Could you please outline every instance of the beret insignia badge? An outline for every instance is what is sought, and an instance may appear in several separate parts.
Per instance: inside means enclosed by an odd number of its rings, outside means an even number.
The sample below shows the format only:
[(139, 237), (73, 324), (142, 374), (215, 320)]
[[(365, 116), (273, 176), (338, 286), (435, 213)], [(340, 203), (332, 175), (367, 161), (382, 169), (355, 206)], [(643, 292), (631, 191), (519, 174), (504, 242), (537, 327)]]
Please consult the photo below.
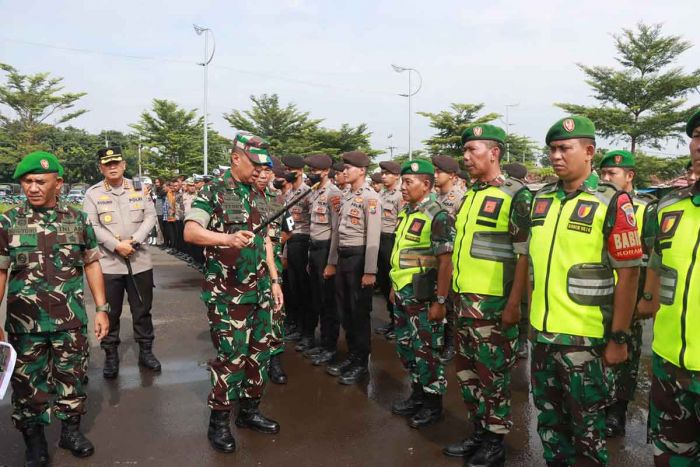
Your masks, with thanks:
[(47, 169), (49, 168), (49, 164), (48, 160), (44, 159), (41, 159), (40, 162), (40, 164), (43, 169)]
[(417, 172), (419, 169), (419, 165), (415, 162), (411, 164), (411, 169), (413, 172)]
[(572, 132), (575, 128), (575, 123), (573, 119), (565, 119), (562, 124), (563, 128), (568, 132)]
[(478, 126), (474, 128), (473, 131), (474, 136), (478, 137), (482, 135), (483, 131), (483, 128)]
[(622, 156), (620, 155), (615, 155), (614, 158), (615, 164), (617, 164), (621, 163), (622, 159)]

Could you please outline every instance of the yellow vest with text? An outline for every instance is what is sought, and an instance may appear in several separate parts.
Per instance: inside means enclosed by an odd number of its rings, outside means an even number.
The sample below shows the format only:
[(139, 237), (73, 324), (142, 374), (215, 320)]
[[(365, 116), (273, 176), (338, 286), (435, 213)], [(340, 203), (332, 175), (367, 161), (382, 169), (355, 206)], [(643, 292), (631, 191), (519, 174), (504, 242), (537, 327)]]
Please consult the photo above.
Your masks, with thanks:
[(506, 296), (514, 278), (516, 259), (509, 230), (512, 199), (522, 189), (526, 189), (522, 183), (514, 179), (507, 179), (501, 187), (491, 186), (481, 190), (468, 190), (455, 218), (456, 234), (452, 258), (454, 268), (453, 272), (452, 287), (454, 292), (464, 294), (468, 293), (495, 296)]
[(393, 290), (398, 291), (411, 283), (414, 274), (437, 268), (437, 259), (433, 252), (431, 236), (433, 219), (436, 215), (444, 210), (436, 201), (427, 200), (414, 211), (409, 213), (410, 206), (405, 207), (399, 212), (395, 234), (395, 241), (390, 260), (391, 267), (390, 274)]
[(654, 322), (654, 337), (652, 347), (653, 351), (668, 361), (679, 367), (694, 371), (700, 371), (700, 258), (700, 206), (693, 204), (691, 187), (670, 194), (659, 202), (658, 216), (659, 222), (657, 246), (660, 250), (662, 260), (660, 274), (661, 285), (660, 294), (660, 307)]
[[(602, 183), (596, 188), (586, 188), (571, 198), (558, 199), (557, 194), (557, 184), (548, 185), (538, 192), (533, 202), (531, 232), (529, 247), (531, 284), (533, 288), (530, 320), (533, 327), (538, 331), (596, 338), (604, 337), (612, 316), (612, 311), (615, 280), (612, 267), (608, 264), (606, 242), (605, 223), (608, 207), (616, 198), (617, 189), (612, 185)], [(638, 236), (631, 241), (639, 242)]]

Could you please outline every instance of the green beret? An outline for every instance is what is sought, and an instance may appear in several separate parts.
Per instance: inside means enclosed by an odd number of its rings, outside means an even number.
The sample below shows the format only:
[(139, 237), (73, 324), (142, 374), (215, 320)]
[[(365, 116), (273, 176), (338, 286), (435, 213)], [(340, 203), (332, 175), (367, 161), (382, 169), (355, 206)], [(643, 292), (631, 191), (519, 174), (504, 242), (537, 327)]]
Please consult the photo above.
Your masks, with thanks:
[(562, 119), (556, 122), (548, 131), (546, 137), (546, 144), (548, 145), (553, 141), (581, 138), (589, 138), (595, 140), (595, 125), (591, 120), (583, 116), (577, 116), (573, 115)]
[(686, 128), (686, 133), (688, 137), (692, 137), (692, 133), (694, 129), (700, 126), (700, 109), (698, 109), (690, 118), (687, 123)]
[(628, 151), (624, 150), (614, 150), (606, 153), (603, 157), (601, 161), (599, 166), (601, 169), (607, 167), (634, 168), (636, 160), (634, 154)]
[(401, 170), (401, 175), (414, 175), (421, 174), (434, 175), (434, 167), (430, 161), (423, 159), (417, 159), (412, 161), (408, 161), (403, 164)]
[(13, 176), (14, 180), (21, 178), (24, 174), (45, 173), (57, 173), (59, 177), (63, 177), (64, 169), (54, 154), (42, 151), (37, 151), (29, 154), (24, 157), (17, 166)]
[(466, 128), (462, 134), (462, 145), (466, 144), (467, 141), (476, 140), (491, 140), (505, 144), (506, 134), (504, 130), (496, 126), (488, 124), (483, 124)]

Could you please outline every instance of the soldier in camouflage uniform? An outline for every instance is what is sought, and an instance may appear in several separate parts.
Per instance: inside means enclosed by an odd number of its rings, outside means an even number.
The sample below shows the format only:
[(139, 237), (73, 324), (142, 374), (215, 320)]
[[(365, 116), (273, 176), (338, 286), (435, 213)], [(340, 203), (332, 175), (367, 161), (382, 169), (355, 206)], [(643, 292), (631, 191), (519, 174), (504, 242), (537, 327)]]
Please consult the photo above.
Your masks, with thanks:
[[(454, 238), (454, 228), (452, 219), (443, 208), (429, 197), (434, 181), (434, 167), (426, 160), (417, 160), (404, 163), (401, 170), (403, 199), (408, 203), (399, 214), (394, 247), (391, 254), (391, 265), (392, 297), (395, 304), (396, 322), (397, 352), (410, 377), (413, 392), (408, 398), (392, 403), (392, 413), (409, 417), (409, 427), (418, 428), (438, 421), (442, 416), (442, 397), (447, 390), (443, 364), (440, 360), (439, 353), (443, 346), (445, 306), (452, 271), (451, 256)], [(423, 284), (414, 283), (421, 278), (425, 279)], [(428, 295), (422, 295), (427, 287)]]
[(546, 138), (553, 167), (561, 181), (544, 186), (535, 196), (532, 204), (529, 249), (531, 296), (530, 322), (533, 329), (533, 345), (531, 359), (531, 383), (533, 399), (538, 411), (538, 432), (543, 445), (544, 457), (548, 466), (585, 465), (607, 465), (609, 457), (605, 441), (605, 408), (610, 392), (605, 367), (620, 364), (627, 359), (629, 328), (634, 308), (642, 252), (631, 197), (613, 185), (599, 182), (591, 172), (591, 161), (595, 153), (595, 126), (586, 117), (572, 116), (560, 120), (551, 127)]
[(462, 136), (465, 166), (475, 182), (465, 196), (455, 218), (456, 237), (452, 259), (454, 267), (452, 286), (455, 301), (457, 353), (455, 364), (464, 402), (475, 427), (471, 437), (443, 448), (444, 455), (466, 457), (466, 466), (483, 466), (500, 465), (505, 459), (504, 438), (513, 425), (511, 419), (510, 370), (515, 361), (521, 298), (526, 288), (527, 276), (527, 258), (523, 255), (529, 232), (529, 211), (532, 195), (521, 182), (502, 176), (499, 164), (504, 151), (505, 131), (492, 125), (479, 125), (465, 130)]
[[(641, 236), (643, 255), (637, 299), (651, 300), (651, 295), (644, 295), (647, 262), (654, 245), (657, 231), (656, 212), (656, 197), (636, 192), (633, 186), (635, 171), (635, 158), (634, 154), (624, 150), (614, 150), (605, 154), (600, 163), (601, 180), (614, 184), (631, 195), (638, 227)], [(629, 359), (617, 366), (612, 368), (610, 372), (614, 392), (611, 396), (610, 404), (606, 409), (606, 437), (612, 437), (619, 436), (625, 434), (626, 413), (629, 402), (633, 400), (637, 384), (637, 379), (641, 354), (643, 329), (641, 317), (635, 313), (632, 321), (630, 340), (628, 344)]]
[[(86, 412), (84, 383), (88, 356), (87, 315), (83, 299), (83, 278), (87, 280), (98, 308), (95, 317), (95, 335), (99, 341), (108, 333), (109, 325), (104, 287), (99, 261), (100, 255), (95, 234), (86, 214), (62, 203), (58, 198), (63, 182), (63, 168), (52, 153), (35, 152), (26, 156), (15, 169), (14, 178), (19, 180), (27, 199), (26, 204), (9, 210), (0, 217), (0, 300), (9, 278), (6, 328), (9, 342), (17, 352), (17, 360), (11, 380), (13, 391), (13, 424), (22, 432), (26, 446), (26, 466), (43, 466), (49, 463), (48, 449), (43, 427), (49, 424), (51, 409), (62, 424), (59, 447), (69, 450), (77, 457), (86, 457), (94, 454), (94, 446), (79, 430), (81, 416)], [(5, 339), (0, 329), (0, 341)]]
[(236, 400), (240, 403), (235, 425), (266, 433), (278, 433), (278, 423), (263, 416), (258, 409), (268, 377), (267, 367), (270, 359), (271, 311), (268, 297), (271, 293), (276, 308), (282, 307), (283, 298), (273, 256), (272, 245), (266, 231), (259, 235), (252, 232), (263, 222), (259, 206), (265, 199), (250, 185), (262, 165), (271, 165), (266, 142), (258, 137), (245, 133), (238, 133), (234, 139), (234, 145), (231, 155), (231, 168), (199, 192), (186, 219), (185, 240), (205, 247), (205, 276), (201, 298), (207, 305), (210, 330), (217, 357), (210, 363), (212, 387), (208, 403), (211, 410), (208, 437), (214, 449), (227, 453), (235, 451), (235, 441), (230, 430), (230, 413)]
[[(652, 346), (652, 380), (649, 419), (650, 435), (654, 448), (655, 466), (700, 466), (700, 337), (698, 333), (700, 313), (700, 192), (700, 180), (688, 186), (672, 192), (658, 202), (658, 234), (649, 263), (649, 273), (644, 291), (652, 296), (650, 301), (639, 301), (638, 309), (641, 314), (654, 314), (654, 336)], [(691, 139), (689, 146), (691, 168), (696, 176), (700, 176), (700, 109), (691, 116), (686, 126), (686, 133)]]

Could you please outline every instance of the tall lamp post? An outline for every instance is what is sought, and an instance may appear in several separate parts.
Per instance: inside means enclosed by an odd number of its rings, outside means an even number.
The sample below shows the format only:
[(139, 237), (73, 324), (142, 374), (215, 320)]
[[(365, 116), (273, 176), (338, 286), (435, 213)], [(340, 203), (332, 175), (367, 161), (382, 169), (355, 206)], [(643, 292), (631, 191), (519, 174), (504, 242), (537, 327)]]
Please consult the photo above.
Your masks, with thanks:
[[(214, 35), (211, 29), (197, 25), (193, 25), (195, 32), (199, 35), (204, 35), (204, 61), (197, 64), (203, 67), (204, 71), (204, 89), (203, 112), (204, 119), (203, 144), (203, 174), (208, 175), (208, 117), (207, 112), (208, 90), (208, 64), (212, 61), (215, 51), (215, 40)], [(210, 54), (209, 52), (209, 38), (210, 34), (212, 41), (212, 49)]]
[[(510, 127), (511, 125), (509, 119), (509, 109), (512, 107), (516, 107), (520, 104), (518, 103), (514, 104), (507, 104), (505, 105), (506, 113), (506, 136), (507, 140), (510, 133)], [(506, 142), (506, 160), (509, 164), (510, 162), (510, 152), (509, 145), (510, 147), (508, 140)]]
[[(412, 160), (412, 97), (419, 92), (422, 86), (422, 76), (415, 68), (404, 67), (392, 64), (392, 68), (398, 73), (408, 71), (409, 82), (407, 94), (399, 94), (400, 96), (408, 98), (409, 110), (409, 122), (408, 151), (409, 160)], [(414, 92), (412, 89), (412, 72), (414, 72), (418, 75), (419, 81), (418, 87)]]

